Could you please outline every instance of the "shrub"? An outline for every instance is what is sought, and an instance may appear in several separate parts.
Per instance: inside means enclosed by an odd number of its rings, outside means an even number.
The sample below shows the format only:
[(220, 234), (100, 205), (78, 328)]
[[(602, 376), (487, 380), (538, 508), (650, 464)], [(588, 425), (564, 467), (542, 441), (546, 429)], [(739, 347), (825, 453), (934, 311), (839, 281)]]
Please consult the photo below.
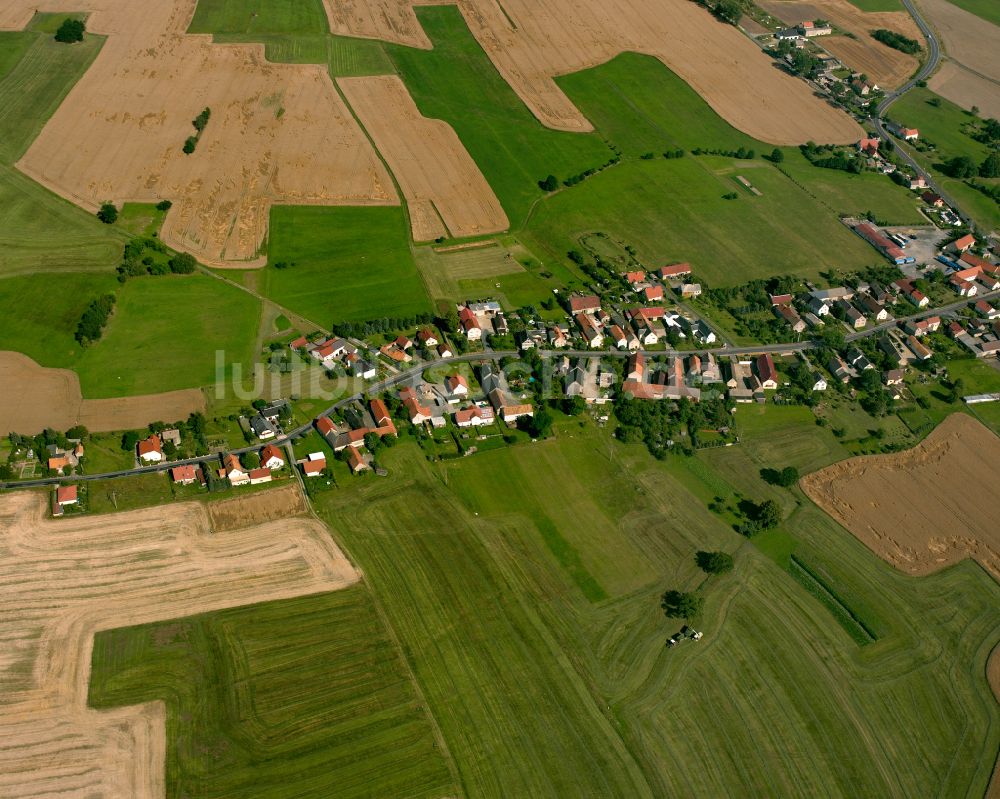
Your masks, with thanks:
[(169, 210), (172, 206), (172, 202), (169, 200), (163, 200), (156, 204), (157, 210), (165, 212)]
[(83, 41), (85, 29), (85, 24), (79, 20), (66, 18), (62, 23), (55, 34), (55, 40), (62, 43), (74, 43)]
[(721, 574), (732, 570), (734, 566), (734, 562), (732, 556), (728, 553), (720, 551), (709, 552), (707, 551), (698, 551), (695, 557), (698, 567), (707, 573), (712, 574)]
[(197, 139), (195, 136), (187, 137), (182, 149), (185, 154), (191, 154), (194, 152), (197, 145)]
[(666, 616), (672, 618), (680, 617), (689, 619), (699, 612), (703, 605), (703, 599), (695, 594), (682, 592), (674, 590), (668, 590), (662, 595), (661, 606)]

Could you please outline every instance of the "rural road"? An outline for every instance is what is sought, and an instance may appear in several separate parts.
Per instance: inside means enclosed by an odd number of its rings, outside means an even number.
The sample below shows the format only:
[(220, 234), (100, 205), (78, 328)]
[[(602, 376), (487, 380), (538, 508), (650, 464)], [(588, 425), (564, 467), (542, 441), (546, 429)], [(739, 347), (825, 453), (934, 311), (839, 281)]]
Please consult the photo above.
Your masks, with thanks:
[[(879, 135), (886, 141), (892, 141), (890, 134), (884, 122), (884, 117), (890, 106), (903, 95), (914, 88), (918, 83), (927, 79), (937, 68), (941, 59), (940, 43), (931, 28), (923, 18), (912, 0), (902, 0), (903, 4), (914, 20), (928, 44), (928, 57), (916, 74), (904, 85), (886, 95), (877, 108), (872, 121)], [(943, 199), (959, 216), (970, 229), (974, 229), (974, 221), (964, 213), (952, 197), (948, 195), (927, 171), (923, 169), (902, 145), (896, 145), (896, 152), (910, 167), (916, 175), (924, 177), (929, 187)]]
[[(322, 412), (320, 416), (327, 416), (367, 395), (373, 396), (413, 379), (417, 379), (427, 370), (455, 364), (520, 357), (522, 353), (515, 350), (470, 353), (428, 361), (369, 385), (366, 390), (341, 399)], [(150, 473), (160, 473), (180, 465), (208, 463), (220, 459), (217, 453), (184, 460), (106, 473), (75, 475), (0, 483), (0, 490), (49, 486), (65, 483), (87, 482)], [(821, 343), (810, 340), (805, 342), (739, 347), (727, 346), (711, 349), (685, 350), (641, 351), (646, 357), (655, 358), (676, 355), (703, 355), (712, 354), (716, 356), (755, 355), (766, 353), (787, 354), (821, 348)], [(903, 323), (936, 315), (948, 314), (982, 299), (994, 299), (1000, 297), (999, 290), (891, 320), (866, 330), (850, 333), (845, 336), (845, 342), (851, 342), (883, 332)], [(610, 350), (540, 350), (537, 354), (546, 359), (562, 357), (580, 358), (631, 357), (631, 352), (614, 349)], [(283, 448), (312, 430), (311, 421), (267, 443)], [(264, 444), (257, 444), (228, 451), (233, 454), (241, 455), (259, 450)]]

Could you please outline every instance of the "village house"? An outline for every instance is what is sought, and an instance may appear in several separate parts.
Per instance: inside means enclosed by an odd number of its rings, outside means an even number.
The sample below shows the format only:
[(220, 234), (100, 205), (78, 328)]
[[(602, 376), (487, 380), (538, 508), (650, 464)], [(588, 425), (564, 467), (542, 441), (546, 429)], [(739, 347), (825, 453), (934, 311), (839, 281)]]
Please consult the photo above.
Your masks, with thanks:
[(773, 305), (773, 310), (778, 318), (782, 319), (789, 324), (794, 333), (799, 333), (804, 332), (807, 326), (805, 322), (796, 310), (789, 305), (783, 304)]
[(644, 288), (642, 293), (645, 301), (648, 302), (662, 301), (664, 296), (663, 286), (658, 285), (655, 285)]
[(924, 319), (916, 320), (910, 320), (905, 326), (906, 332), (918, 338), (930, 333), (936, 332), (940, 327), (942, 319), (938, 316), (933, 316)]
[(302, 470), (305, 477), (320, 477), (328, 465), (325, 458), (322, 453), (310, 453), (307, 459), (302, 462)]
[(646, 357), (641, 353), (636, 353), (628, 358), (625, 371), (625, 381), (643, 382), (646, 374)]
[(446, 343), (443, 343), (437, 346), (437, 351), (439, 358), (450, 358), (454, 357), (454, 353), (450, 346)]
[(989, 320), (997, 319), (1000, 315), (1000, 310), (985, 300), (981, 299), (974, 306), (977, 312)]
[(430, 348), (438, 346), (440, 342), (434, 331), (428, 328), (424, 328), (417, 332), (417, 337), (421, 344), (425, 348)]
[(911, 335), (906, 338), (906, 343), (908, 347), (913, 353), (917, 360), (924, 361), (929, 359), (933, 356), (933, 352), (916, 338), (915, 336)]
[(233, 454), (228, 454), (223, 459), (223, 466), (219, 471), (219, 476), (224, 479), (228, 479), (231, 485), (236, 486), (246, 485), (250, 482), (249, 472), (244, 469), (240, 461), (239, 457)]
[(258, 415), (253, 417), (249, 421), (249, 425), (252, 432), (259, 440), (268, 440), (277, 436), (278, 430), (273, 422), (268, 419)]
[(155, 434), (137, 443), (137, 452), (139, 460), (145, 463), (150, 464), (160, 463), (163, 459), (163, 452), (160, 438)]
[(811, 296), (806, 303), (806, 305), (809, 311), (818, 317), (822, 317), (830, 314), (831, 307), (827, 300), (819, 297)]
[(572, 295), (569, 299), (570, 310), (572, 315), (585, 314), (593, 314), (599, 311), (601, 306), (600, 299), (597, 295)]
[(269, 445), (264, 447), (261, 453), (261, 465), (273, 471), (279, 470), (285, 466), (285, 460), (279, 448), (273, 445)]
[(190, 485), (194, 483), (198, 480), (200, 469), (194, 465), (188, 464), (172, 468), (170, 472), (171, 478), (174, 483), (182, 485)]
[(469, 386), (465, 376), (458, 374), (453, 374), (446, 378), (445, 385), (449, 398), (449, 402), (456, 402), (463, 398), (467, 397), (469, 393)]
[(394, 342), (383, 346), (379, 349), (380, 353), (389, 359), (397, 363), (408, 363), (412, 361), (412, 357), (404, 350), (398, 347)]
[(756, 375), (762, 388), (766, 390), (778, 388), (778, 374), (772, 357), (770, 353), (765, 353), (758, 356), (755, 360)]
[(946, 250), (957, 253), (964, 253), (976, 244), (976, 239), (972, 234), (968, 234), (959, 238), (947, 246)]
[(906, 346), (894, 330), (888, 334), (880, 336), (877, 343), (879, 347), (888, 357), (892, 363), (904, 366), (912, 361), (914, 358), (913, 352)]
[(692, 270), (690, 264), (686, 263), (679, 263), (663, 267), (657, 271), (657, 275), (663, 280), (670, 280), (687, 276), (692, 274)]
[(176, 448), (180, 446), (182, 438), (180, 431), (174, 428), (175, 429), (165, 429), (159, 433), (160, 438), (163, 445), (169, 444)]
[(473, 405), (473, 406), (457, 411), (452, 415), (455, 423), (459, 428), (463, 428), (485, 426), (493, 424), (495, 419), (492, 407)]
[(413, 343), (411, 339), (404, 335), (400, 335), (394, 340), (393, 344), (400, 350), (407, 351), (413, 348)]
[(467, 307), (461, 307), (459, 310), (459, 322), (466, 337), (470, 341), (477, 341), (482, 339), (482, 328), (475, 314)]
[(961, 297), (972, 297), (977, 295), (978, 291), (978, 284), (973, 280), (967, 280), (958, 273), (953, 273), (949, 278), (949, 284)]
[(69, 486), (61, 486), (57, 488), (52, 497), (52, 510), (53, 516), (58, 517), (63, 515), (66, 508), (78, 504), (78, 490), (76, 485)]
[(701, 285), (697, 283), (686, 283), (681, 286), (680, 295), (682, 299), (690, 299), (698, 297), (701, 295), (702, 291)]
[(355, 474), (370, 469), (369, 465), (359, 451), (355, 449), (349, 449), (346, 456), (346, 461), (351, 471)]
[(581, 313), (576, 316), (577, 322), (581, 330), (582, 336), (590, 348), (600, 348), (603, 344), (604, 338), (603, 334), (595, 322), (592, 316), (586, 313)]
[(862, 310), (873, 318), (877, 322), (883, 322), (888, 320), (889, 314), (883, 304), (867, 293), (863, 293), (857, 296), (856, 301)]
[(843, 384), (847, 384), (854, 375), (843, 359), (836, 355), (831, 357), (827, 367), (828, 371), (838, 380)]
[(883, 385), (887, 387), (902, 385), (904, 382), (905, 374), (905, 370), (900, 368), (895, 368), (884, 372), (882, 376)]
[(772, 307), (786, 305), (790, 305), (793, 300), (793, 294), (781, 294), (779, 295), (769, 295)]
[(634, 286), (645, 281), (646, 279), (646, 272), (639, 270), (637, 271), (630, 271), (625, 273), (624, 278), (630, 285)]
[(866, 355), (859, 349), (855, 347), (847, 351), (845, 357), (847, 364), (857, 372), (861, 372), (875, 368)]
[(941, 196), (931, 191), (926, 191), (921, 194), (921, 200), (932, 207), (941, 208), (946, 204)]
[(272, 480), (271, 469), (264, 467), (253, 469), (248, 472), (248, 477), (250, 485), (256, 485), (269, 482)]
[(570, 342), (568, 333), (568, 329), (565, 329), (561, 326), (555, 325), (548, 330), (550, 344), (554, 348), (560, 349), (569, 346)]
[(859, 311), (855, 307), (845, 300), (841, 300), (837, 302), (837, 307), (843, 311), (846, 324), (856, 329), (860, 329), (866, 326), (867, 321), (864, 315)]

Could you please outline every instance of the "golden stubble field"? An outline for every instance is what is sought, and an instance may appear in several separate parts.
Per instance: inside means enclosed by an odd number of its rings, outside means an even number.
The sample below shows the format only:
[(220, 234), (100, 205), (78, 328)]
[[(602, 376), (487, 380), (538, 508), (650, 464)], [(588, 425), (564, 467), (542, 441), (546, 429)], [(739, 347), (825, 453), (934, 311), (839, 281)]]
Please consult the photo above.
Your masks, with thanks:
[(846, 460), (804, 477), (800, 484), (809, 497), (882, 558), (904, 571), (917, 575), (930, 573), (966, 557), (973, 557), (1000, 580), (1000, 524), (997, 510), (1000, 506), (1000, 486), (994, 478), (1000, 468), (1000, 438), (968, 415), (956, 413), (947, 418), (920, 445), (906, 452), (888, 455), (858, 457)]
[[(539, 120), (553, 129), (588, 132), (593, 126), (554, 83), (554, 77), (598, 65), (626, 50), (654, 55), (686, 81), (730, 124), (759, 139), (778, 144), (797, 144), (809, 140), (844, 143), (856, 140), (862, 131), (847, 115), (814, 97), (806, 84), (780, 71), (736, 28), (716, 21), (708, 12), (688, 0), (503, 0), (456, 0), (472, 32), (499, 71)], [(433, 4), (433, 0), (324, 0), (333, 33), (382, 39), (424, 49), (432, 46), (417, 21), (413, 6)]]
[[(108, 37), (97, 59), (60, 106), (18, 165), (24, 173), (78, 205), (94, 210), (104, 201), (174, 201), (160, 234), (168, 244), (213, 265), (261, 265), (270, 204), (397, 205), (399, 201), (389, 175), (338, 94), (324, 66), (275, 64), (265, 60), (262, 45), (214, 45), (210, 37), (185, 34), (198, 0), (81, 0), (8, 0), (0, 5), (0, 29), (22, 30), (35, 11), (90, 11), (88, 30)], [(194, 154), (182, 153), (184, 140), (195, 132), (190, 122), (207, 106), (213, 115)]]
[(140, 428), (154, 421), (183, 419), (195, 412), (203, 412), (206, 407), (205, 395), (197, 388), (123, 398), (83, 399), (78, 374), (69, 370), (43, 367), (27, 356), (17, 352), (0, 351), (0, 433), (4, 437), (11, 431), (33, 436), (47, 427), (65, 430), (80, 423), (93, 432), (101, 432)]
[[(99, 712), (87, 707), (93, 635), (100, 630), (164, 620), (230, 607), (339, 589), (358, 581), (358, 574), (333, 543), (327, 529), (313, 518), (301, 517), (260, 522), (232, 505), (223, 511), (224, 518), (243, 522), (239, 530), (216, 529), (204, 504), (188, 503), (105, 516), (72, 516), (59, 520), (46, 520), (47, 493), (0, 494), (0, 701), (0, 795), (6, 798), (51, 796), (114, 799), (162, 799), (165, 793), (165, 707), (161, 701)], [(291, 507), (286, 496), (278, 504)]]
[(423, 117), (399, 76), (374, 76), (338, 79), (338, 84), (393, 173), (407, 202), (414, 241), (429, 241), (440, 236), (466, 237), (505, 231), (509, 226), (508, 219), (497, 197), (451, 126), (444, 122)]

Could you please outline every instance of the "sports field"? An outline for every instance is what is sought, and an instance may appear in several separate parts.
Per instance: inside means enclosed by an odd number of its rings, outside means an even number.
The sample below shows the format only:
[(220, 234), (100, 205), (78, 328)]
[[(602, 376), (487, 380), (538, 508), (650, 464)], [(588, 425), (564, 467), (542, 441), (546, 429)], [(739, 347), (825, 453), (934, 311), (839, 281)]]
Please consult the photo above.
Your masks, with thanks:
[[(260, 279), (261, 294), (326, 328), (336, 321), (352, 321), (391, 317), (404, 317), (431, 310), (430, 302), (410, 252), (409, 230), (403, 210), (397, 207), (352, 208), (277, 206), (272, 209), (268, 264)], [(288, 264), (286, 268), (276, 268), (277, 263)]]
[[(119, 231), (102, 224), (93, 216), (58, 197), (23, 175), (13, 167), (65, 96), (94, 60), (102, 46), (103, 38), (90, 35), (80, 44), (68, 48), (53, 41), (51, 34), (32, 29), (21, 32), (0, 32), (0, 277), (21, 273), (101, 270), (111, 267), (119, 254), (124, 238)], [(4, 283), (0, 282), (0, 297), (7, 294)]]
[(368, 589), (354, 588), (100, 633), (94, 643), (90, 706), (106, 708), (158, 700), (167, 701), (166, 796), (343, 797), (400, 796), (434, 798), (458, 792), (446, 762), (437, 747), (431, 722), (409, 678), (400, 653), (381, 622)]

